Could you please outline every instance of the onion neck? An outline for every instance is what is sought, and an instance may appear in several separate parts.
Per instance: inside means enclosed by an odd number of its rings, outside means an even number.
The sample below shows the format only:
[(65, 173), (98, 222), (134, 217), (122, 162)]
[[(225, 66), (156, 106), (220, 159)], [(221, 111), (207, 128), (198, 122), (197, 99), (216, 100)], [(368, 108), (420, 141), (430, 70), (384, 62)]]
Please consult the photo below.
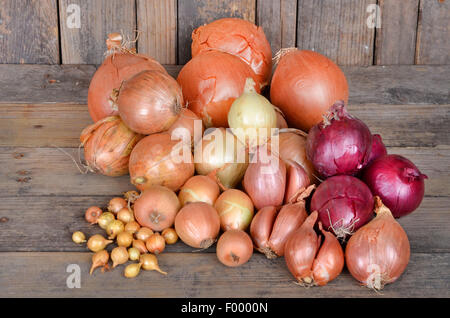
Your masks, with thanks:
[(411, 182), (428, 178), (427, 175), (423, 174), (421, 174), (417, 169), (406, 167), (408, 168), (403, 168), (402, 173), (402, 177), (408, 180), (408, 182)]
[(379, 196), (375, 196), (374, 198), (375, 202), (375, 212), (377, 215), (377, 217), (385, 215), (388, 215), (392, 217), (393, 218), (392, 214), (389, 208), (385, 206), (382, 202), (381, 198)]
[(323, 115), (323, 119), (322, 128), (325, 128), (330, 125), (333, 120), (340, 120), (344, 117), (348, 116), (348, 114), (345, 108), (345, 105), (343, 100), (339, 100), (334, 103), (327, 112)]

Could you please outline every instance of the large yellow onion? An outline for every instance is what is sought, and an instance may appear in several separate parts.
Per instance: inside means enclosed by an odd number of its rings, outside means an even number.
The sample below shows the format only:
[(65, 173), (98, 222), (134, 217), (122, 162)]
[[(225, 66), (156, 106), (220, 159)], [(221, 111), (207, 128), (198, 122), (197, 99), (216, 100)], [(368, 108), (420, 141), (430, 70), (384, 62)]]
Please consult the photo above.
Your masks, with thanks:
[(84, 148), (84, 156), (87, 164), (90, 170), (109, 176), (120, 176), (128, 173), (128, 166), (130, 155), (134, 146), (143, 136), (132, 131), (126, 126), (118, 116), (110, 116), (99, 121), (85, 128), (81, 133), (80, 140)]
[(153, 185), (160, 185), (165, 186), (176, 192), (194, 173), (194, 166), (192, 154), (190, 146), (185, 144), (181, 141), (171, 140), (171, 136), (166, 133), (160, 133), (147, 136), (140, 141), (133, 150), (130, 157), (129, 168), (131, 183), (135, 185), (138, 189), (142, 191)]
[(210, 175), (214, 177), (223, 188), (234, 188), (242, 180), (248, 165), (248, 152), (243, 144), (229, 131), (223, 128), (217, 128), (204, 135), (201, 142), (197, 144), (194, 151), (195, 167), (198, 174), (203, 175)]

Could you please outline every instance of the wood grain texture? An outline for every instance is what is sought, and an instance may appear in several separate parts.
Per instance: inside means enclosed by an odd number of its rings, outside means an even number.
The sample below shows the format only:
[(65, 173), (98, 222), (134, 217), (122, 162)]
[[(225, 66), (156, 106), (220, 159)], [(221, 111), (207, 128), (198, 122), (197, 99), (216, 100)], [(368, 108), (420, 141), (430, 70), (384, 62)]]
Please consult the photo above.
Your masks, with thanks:
[(295, 47), (296, 39), (296, 24), (297, 4), (297, 0), (259, 0), (257, 3), (257, 25), (262, 27), (271, 45), (273, 55), (276, 53), (282, 48)]
[(418, 10), (419, 0), (406, 0), (402, 1), (390, 0), (379, 0), (379, 4), (381, 13), (381, 27), (376, 29), (375, 63), (378, 65), (414, 64), (415, 58), (416, 32), (417, 28)]
[[(41, 296), (64, 297), (125, 297), (182, 297), (186, 298), (201, 297), (255, 297), (259, 298), (280, 297), (292, 298), (315, 297), (400, 297), (449, 297), (449, 273), (447, 269), (450, 261), (450, 254), (432, 254), (412, 253), (410, 263), (401, 277), (393, 284), (387, 285), (380, 294), (361, 286), (352, 278), (346, 270), (335, 280), (326, 286), (314, 288), (303, 288), (295, 284), (282, 259), (268, 260), (261, 255), (254, 255), (249, 262), (240, 267), (231, 268), (221, 265), (215, 255), (206, 253), (182, 253), (162, 254), (159, 258), (160, 267), (169, 273), (166, 277), (154, 271), (148, 272), (142, 271), (136, 279), (127, 279), (123, 277), (123, 266), (102, 274), (99, 270), (89, 277), (91, 253), (4, 253), (0, 259), (0, 268), (7, 269), (0, 271), (0, 285), (9, 287), (0, 289), (0, 297), (37, 297)], [(80, 265), (81, 275), (81, 288), (68, 288), (66, 282), (71, 272), (67, 273), (67, 267), (70, 263)]]
[(450, 64), (450, 1), (440, 0), (420, 0), (420, 6), (416, 51), (416, 64)]
[(59, 53), (59, 40), (58, 23), (57, 0), (43, 0), (39, 1), (27, 0), (1, 0), (0, 5), (0, 63), (25, 64), (23, 63), (38, 64), (57, 64), (60, 62)]
[[(101, 64), (104, 58), (104, 54), (107, 50), (105, 41), (108, 33), (115, 32), (123, 33), (125, 39), (135, 39), (136, 19), (135, 0), (59, 0), (61, 37), (62, 64)], [(80, 11), (80, 28), (71, 27), (72, 17), (76, 12), (73, 8), (74, 4), (78, 6)]]
[[(0, 218), (7, 218), (7, 222), (0, 223), (0, 252), (27, 251), (39, 251), (84, 252), (88, 251), (85, 245), (78, 245), (71, 241), (72, 232), (81, 231), (89, 237), (95, 234), (101, 234), (106, 237), (105, 231), (95, 225), (89, 225), (84, 219), (84, 213), (87, 208), (94, 205), (105, 208), (109, 200), (115, 195), (105, 196), (90, 196), (61, 196), (5, 197), (1, 198), (3, 203), (0, 207)], [(448, 244), (450, 237), (449, 228), (450, 220), (447, 216), (450, 197), (430, 197), (426, 196), (418, 209), (411, 214), (398, 220), (408, 235), (413, 253), (450, 253), (450, 248)], [(194, 249), (180, 241), (175, 244), (166, 246), (165, 252), (183, 252), (192, 253)], [(205, 251), (215, 253), (215, 245)], [(107, 250), (113, 249), (112, 244)], [(115, 196), (120, 195), (119, 191)]]
[(137, 29), (142, 32), (139, 37), (138, 44), (138, 52), (150, 55), (162, 64), (177, 64), (176, 58), (177, 30), (177, 0), (137, 0)]
[(373, 59), (374, 28), (369, 28), (366, 23), (370, 13), (367, 13), (367, 6), (371, 4), (376, 4), (376, 0), (323, 0), (319, 1), (309, 0), (298, 1), (297, 47), (301, 49), (313, 50), (325, 55), (340, 65), (372, 65)]
[[(79, 135), (82, 129), (92, 123), (86, 105), (61, 103), (49, 104), (18, 104), (0, 103), (0, 146), (15, 147), (67, 147), (76, 148), (79, 144)], [(380, 133), (386, 145), (400, 147), (432, 147), (440, 145), (450, 145), (450, 132), (448, 128), (450, 124), (450, 105), (414, 105), (350, 104), (348, 107), (352, 114), (364, 121), (374, 133)]]
[(238, 17), (255, 23), (256, 4), (256, 0), (231, 0), (227, 1), (215, 0), (178, 0), (178, 64), (186, 64), (191, 58), (191, 35), (193, 30), (201, 25), (209, 23), (217, 19), (228, 17)]
[[(133, 188), (130, 183), (128, 176), (117, 177), (113, 178), (91, 173), (86, 175), (81, 174), (69, 156), (56, 148), (11, 148), (0, 148), (0, 186), (2, 190), (0, 197), (19, 196), (31, 196), (48, 195), (63, 196), (116, 195)], [(422, 173), (427, 174), (429, 178), (426, 182), (426, 195), (437, 196), (450, 196), (450, 188), (442, 185), (450, 184), (450, 149), (448, 145), (432, 148), (388, 148), (389, 153), (403, 155), (411, 160), (418, 166)], [(78, 159), (78, 148), (65, 148), (63, 150)]]

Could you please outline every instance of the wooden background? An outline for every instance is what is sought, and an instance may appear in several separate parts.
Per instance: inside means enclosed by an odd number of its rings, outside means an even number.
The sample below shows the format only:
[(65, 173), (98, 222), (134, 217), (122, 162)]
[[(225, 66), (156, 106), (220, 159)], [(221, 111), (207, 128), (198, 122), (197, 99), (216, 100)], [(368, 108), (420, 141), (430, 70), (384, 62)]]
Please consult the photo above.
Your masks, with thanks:
[[(275, 53), (279, 48), (296, 46), (302, 49), (310, 49), (325, 54), (340, 65), (347, 65), (450, 64), (450, 0), (226, 0), (4, 0), (0, 0), (0, 63), (24, 64), (101, 64), (106, 49), (105, 42), (106, 35), (111, 32), (121, 32), (131, 40), (135, 37), (135, 30), (142, 31), (136, 45), (138, 51), (151, 55), (163, 64), (185, 64), (190, 58), (191, 33), (194, 28), (222, 17), (241, 17), (262, 26)], [(79, 12), (79, 29), (74, 23)], [(372, 28), (368, 26), (367, 22), (375, 22)]]

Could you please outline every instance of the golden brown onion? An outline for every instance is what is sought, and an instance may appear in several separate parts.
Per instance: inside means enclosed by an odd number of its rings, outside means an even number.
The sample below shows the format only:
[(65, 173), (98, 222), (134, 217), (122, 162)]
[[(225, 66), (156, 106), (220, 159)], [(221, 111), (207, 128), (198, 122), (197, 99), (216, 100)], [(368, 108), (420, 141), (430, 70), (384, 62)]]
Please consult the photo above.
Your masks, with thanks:
[(221, 263), (227, 266), (232, 267), (236, 267), (241, 265), (247, 262), (251, 257), (253, 253), (253, 248), (252, 241), (249, 235), (245, 232), (241, 230), (231, 229), (222, 234), (218, 241), (217, 246), (216, 253), (218, 258)]

